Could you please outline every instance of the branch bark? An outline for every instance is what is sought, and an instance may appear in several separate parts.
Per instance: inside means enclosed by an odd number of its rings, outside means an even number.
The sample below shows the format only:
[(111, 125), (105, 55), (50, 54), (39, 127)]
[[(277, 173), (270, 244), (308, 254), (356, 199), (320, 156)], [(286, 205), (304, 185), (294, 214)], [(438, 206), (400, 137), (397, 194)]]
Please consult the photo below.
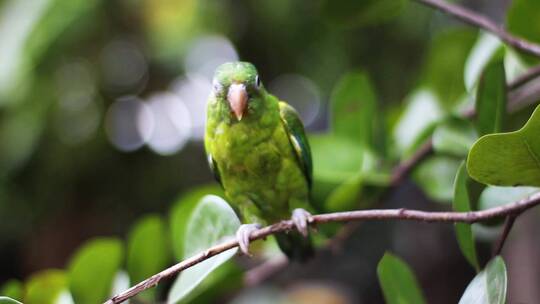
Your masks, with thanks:
[(500, 254), (504, 245), (505, 242), (514, 224), (516, 219), (519, 215), (515, 214), (509, 214), (506, 218), (502, 234), (501, 235), (493, 253), (493, 257), (494, 257)]
[(461, 6), (449, 3), (445, 1), (437, 0), (415, 0), (418, 2), (427, 6), (434, 8), (459, 19), (470, 25), (483, 29), (490, 32), (500, 38), (504, 42), (511, 46), (524, 52), (535, 56), (540, 57), (540, 45), (534, 43), (519, 37), (514, 36), (488, 18), (482, 15), (469, 10)]
[[(401, 209), (382, 209), (362, 210), (332, 213), (313, 215), (310, 220), (310, 224), (320, 224), (332, 222), (367, 221), (368, 220), (405, 220), (425, 222), (446, 222), (453, 223), (458, 222), (469, 223), (474, 223), (499, 217), (518, 214), (523, 212), (528, 209), (540, 204), (540, 193), (536, 193), (525, 199), (510, 204), (480, 211), (468, 212), (429, 212), (417, 210)], [(121, 303), (143, 291), (155, 286), (163, 279), (177, 274), (184, 270), (202, 262), (216, 255), (233, 248), (238, 247), (238, 242), (234, 239), (227, 241), (212, 247), (200, 253), (158, 273), (108, 300), (105, 304), (114, 304)], [(290, 220), (285, 220), (262, 228), (254, 231), (250, 238), (251, 241), (262, 239), (272, 234), (294, 230), (294, 223)]]

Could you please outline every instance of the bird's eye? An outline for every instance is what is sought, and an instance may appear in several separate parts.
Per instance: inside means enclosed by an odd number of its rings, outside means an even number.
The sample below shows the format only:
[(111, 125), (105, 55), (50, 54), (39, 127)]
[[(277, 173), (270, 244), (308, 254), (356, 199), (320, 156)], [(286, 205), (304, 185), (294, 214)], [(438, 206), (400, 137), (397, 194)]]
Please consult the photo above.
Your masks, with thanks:
[(257, 87), (260, 88), (261, 86), (261, 82), (259, 77), (258, 74), (255, 78), (255, 82)]

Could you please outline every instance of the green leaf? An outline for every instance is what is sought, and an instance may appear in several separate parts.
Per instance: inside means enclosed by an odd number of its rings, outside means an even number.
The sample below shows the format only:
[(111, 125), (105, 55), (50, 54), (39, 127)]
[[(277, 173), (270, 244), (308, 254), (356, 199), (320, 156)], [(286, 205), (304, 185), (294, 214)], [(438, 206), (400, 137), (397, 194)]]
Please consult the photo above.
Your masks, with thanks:
[(197, 188), (183, 195), (175, 202), (170, 214), (170, 233), (172, 240), (172, 246), (175, 259), (178, 261), (182, 260), (184, 256), (184, 237), (188, 221), (193, 210), (204, 195), (212, 194), (220, 196), (223, 196), (223, 192), (217, 184), (213, 184), (211, 185), (205, 185)]
[(358, 200), (362, 191), (363, 175), (359, 173), (357, 175), (347, 180), (340, 185), (335, 188), (329, 195), (326, 200), (325, 205), (325, 211), (330, 211), (334, 212), (350, 210), (355, 208), (358, 204)]
[[(513, 0), (510, 7), (507, 12), (507, 29), (512, 33), (519, 37), (525, 38), (527, 40), (533, 42), (540, 43), (540, 2), (536, 0)], [(523, 55), (522, 57), (530, 64), (538, 62), (538, 59), (530, 55)]]
[(459, 302), (459, 304), (505, 304), (506, 302), (507, 279), (506, 268), (504, 261), (499, 255), (487, 264), (485, 269), (476, 275), (476, 276), (469, 284)]
[(433, 156), (425, 161), (414, 171), (412, 176), (414, 180), (422, 189), (429, 198), (437, 202), (446, 203), (452, 202), (454, 187), (454, 180), (460, 164), (460, 161), (450, 157), (444, 156)]
[(467, 164), (467, 168), (470, 176), (481, 183), (493, 185), (506, 186), (516, 186), (520, 185), (529, 186), (540, 186), (540, 138), (538, 135), (540, 132), (540, 106), (536, 109), (524, 127), (517, 131), (508, 133), (489, 134), (482, 137), (474, 144), (469, 153)]
[(62, 292), (67, 291), (67, 278), (65, 272), (61, 270), (45, 270), (31, 276), (26, 284), (24, 301), (28, 303), (56, 304)]
[(401, 13), (406, 3), (406, 0), (365, 0), (361, 1), (335, 0), (334, 1), (326, 0), (322, 3), (321, 10), (327, 20), (333, 24), (346, 27), (351, 27), (373, 25), (382, 23), (391, 20)]
[(331, 103), (331, 128), (336, 135), (345, 137), (354, 142), (365, 146), (369, 146), (373, 143), (374, 119), (376, 112), (376, 97), (367, 74), (362, 72), (349, 73), (342, 77), (332, 92)]
[(465, 85), (468, 91), (472, 91), (476, 85), (484, 69), (492, 59), (494, 55), (498, 53), (499, 50), (504, 50), (504, 46), (499, 39), (491, 33), (480, 31), (477, 39), (467, 59), (465, 66), (464, 77)]
[(2, 296), (0, 296), (0, 304), (22, 304), (22, 303), (18, 301), (8, 297)]
[(122, 261), (123, 251), (122, 245), (119, 240), (111, 238), (96, 238), (83, 245), (75, 254), (69, 263), (68, 270), (69, 288), (76, 303), (87, 304), (101, 303), (111, 294), (112, 284), (116, 274)]
[[(135, 225), (128, 238), (127, 257), (127, 269), (130, 279), (135, 283), (141, 281), (163, 269), (167, 264), (169, 257), (168, 237), (166, 228), (162, 219), (157, 215), (149, 215), (139, 220)], [(154, 293), (155, 289), (150, 289), (150, 294)], [(153, 295), (148, 295), (150, 299)]]
[(2, 295), (19, 300), (23, 298), (23, 285), (20, 281), (13, 279), (11, 279), (4, 283), (0, 289), (0, 295)]
[(446, 109), (453, 109), (460, 101), (466, 91), (463, 78), (465, 63), (475, 41), (476, 32), (465, 28), (454, 28), (441, 32), (434, 38), (427, 56), (426, 63), (423, 68), (421, 84), (435, 91), (434, 92), (441, 101), (441, 105)]
[(438, 99), (431, 90), (425, 89), (421, 89), (414, 92), (406, 99), (407, 107), (400, 116), (393, 130), (393, 138), (399, 153), (402, 154), (407, 154), (414, 150), (418, 147), (432, 130), (436, 122), (440, 120), (444, 115), (444, 111), (440, 108)]
[(506, 116), (507, 96), (505, 70), (503, 60), (501, 59), (489, 64), (484, 70), (480, 79), (477, 92), (476, 101), (476, 110), (475, 125), (480, 135), (501, 132), (503, 128), (503, 124)]
[(363, 148), (349, 139), (328, 134), (322, 134), (309, 137), (312, 152), (314, 168), (314, 179), (340, 183), (355, 176), (361, 170), (363, 161)]
[(479, 209), (483, 210), (500, 206), (508, 204), (526, 198), (540, 190), (540, 188), (532, 187), (510, 187), (488, 186), (481, 194), (479, 200)]
[[(453, 210), (460, 212), (467, 212), (472, 211), (468, 187), (469, 179), (466, 169), (465, 162), (462, 162), (458, 170), (454, 184), (454, 193)], [(475, 243), (470, 224), (460, 223), (456, 223), (455, 226), (457, 241), (462, 253), (470, 264), (478, 271), (480, 268), (478, 263)]]
[(385, 254), (377, 266), (377, 272), (380, 284), (387, 304), (417, 304), (426, 303), (418, 283), (413, 273), (407, 264), (399, 258), (389, 253), (385, 253)]
[(432, 137), (434, 149), (438, 153), (440, 153), (463, 157), (467, 155), (470, 148), (474, 143), (478, 136), (471, 124), (471, 123), (465, 120), (454, 117), (450, 117), (436, 127)]
[[(234, 237), (236, 231), (240, 225), (240, 221), (231, 207), (220, 197), (213, 195), (208, 195), (203, 197), (191, 214), (186, 230), (184, 250), (184, 258), (192, 256), (201, 252), (212, 246), (224, 241), (225, 239)], [(237, 248), (234, 248), (222, 253), (192, 267), (182, 272), (174, 283), (169, 292), (167, 303), (177, 303), (186, 296), (210, 274), (214, 270), (236, 254)]]

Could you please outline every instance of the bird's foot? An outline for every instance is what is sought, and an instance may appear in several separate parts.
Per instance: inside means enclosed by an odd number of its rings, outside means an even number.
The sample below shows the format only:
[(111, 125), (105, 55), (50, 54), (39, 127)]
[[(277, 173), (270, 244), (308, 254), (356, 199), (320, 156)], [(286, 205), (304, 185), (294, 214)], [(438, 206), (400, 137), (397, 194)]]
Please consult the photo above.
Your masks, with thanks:
[(248, 256), (250, 256), (248, 249), (249, 249), (250, 239), (251, 234), (262, 227), (260, 224), (254, 223), (252, 224), (242, 224), (238, 229), (236, 232), (236, 238), (239, 244), (240, 251), (244, 254)]
[(293, 210), (291, 219), (299, 233), (306, 237), (308, 236), (308, 224), (312, 221), (312, 217), (311, 213), (310, 213), (304, 209), (300, 208), (298, 208)]

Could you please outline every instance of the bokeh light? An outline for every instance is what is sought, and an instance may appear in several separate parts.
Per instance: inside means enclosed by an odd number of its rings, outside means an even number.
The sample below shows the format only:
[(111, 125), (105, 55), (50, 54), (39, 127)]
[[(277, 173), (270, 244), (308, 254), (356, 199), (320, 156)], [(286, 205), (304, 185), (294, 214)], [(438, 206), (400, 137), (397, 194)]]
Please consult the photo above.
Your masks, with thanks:
[(149, 98), (148, 103), (153, 116), (154, 126), (147, 143), (150, 148), (155, 152), (162, 155), (169, 155), (175, 153), (183, 147), (190, 136), (191, 126), (191, 122), (188, 109), (178, 95), (166, 92), (153, 95)]
[(184, 61), (184, 65), (186, 73), (200, 75), (208, 79), (212, 79), (215, 70), (220, 64), (231, 61), (238, 61), (238, 55), (232, 43), (226, 38), (222, 36), (201, 36), (193, 42), (186, 55)]
[(171, 89), (174, 93), (178, 94), (188, 110), (192, 128), (191, 137), (192, 139), (201, 140), (204, 136), (204, 129), (206, 117), (206, 103), (212, 87), (209, 79), (199, 74), (189, 74), (184, 77), (179, 78), (172, 83)]
[(309, 79), (303, 76), (294, 74), (286, 74), (278, 77), (269, 83), (268, 89), (271, 94), (276, 95), (281, 100), (285, 101), (294, 107), (298, 112), (306, 127), (312, 124), (318, 116), (321, 104), (319, 91), (316, 85)]
[(111, 143), (118, 149), (125, 152), (137, 150), (147, 141), (152, 133), (154, 126), (154, 117), (149, 106), (136, 97), (132, 96), (127, 96), (118, 99), (110, 106), (106, 114), (105, 125), (107, 135)]
[(115, 40), (105, 45), (101, 54), (101, 65), (104, 84), (107, 89), (113, 93), (134, 94), (138, 93), (145, 87), (147, 79), (147, 62), (143, 53), (137, 45), (126, 40)]

